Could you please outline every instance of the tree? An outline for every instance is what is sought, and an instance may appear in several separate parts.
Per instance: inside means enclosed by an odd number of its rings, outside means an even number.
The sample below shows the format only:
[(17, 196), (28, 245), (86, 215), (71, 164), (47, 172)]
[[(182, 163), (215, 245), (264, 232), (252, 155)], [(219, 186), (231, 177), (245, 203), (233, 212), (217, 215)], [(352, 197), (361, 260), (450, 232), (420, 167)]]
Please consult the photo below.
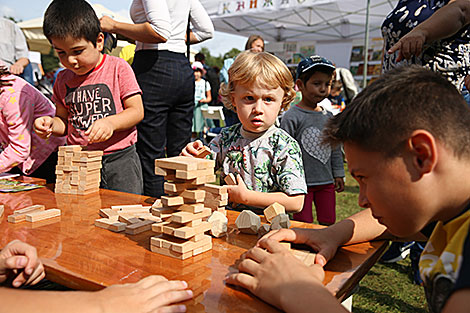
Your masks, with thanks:
[(239, 54), (242, 52), (236, 48), (232, 48), (231, 50), (224, 54), (223, 59), (231, 58), (235, 58)]

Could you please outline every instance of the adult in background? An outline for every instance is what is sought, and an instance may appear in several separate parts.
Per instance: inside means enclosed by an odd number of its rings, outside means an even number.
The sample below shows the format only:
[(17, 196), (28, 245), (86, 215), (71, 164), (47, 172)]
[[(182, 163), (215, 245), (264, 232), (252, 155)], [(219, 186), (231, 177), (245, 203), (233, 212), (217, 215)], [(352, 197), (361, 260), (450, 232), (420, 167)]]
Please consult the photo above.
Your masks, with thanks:
[(195, 55), (195, 60), (196, 62), (200, 62), (203, 66), (205, 71), (205, 75), (202, 77), (207, 81), (208, 81), (211, 87), (211, 97), (212, 99), (209, 105), (217, 105), (218, 103), (218, 93), (220, 86), (219, 74), (216, 71), (213, 67), (206, 65), (205, 60), (205, 55), (200, 52)]
[[(382, 25), (382, 31), (384, 42), (383, 72), (387, 72), (394, 67), (415, 64), (421, 65), (441, 74), (454, 84), (461, 93), (464, 86), (464, 78), (468, 74), (470, 66), (470, 1), (466, 0), (400, 0), (395, 8), (388, 15)], [(418, 284), (422, 283), (418, 268), (418, 260), (425, 243), (413, 242), (394, 242), (382, 257), (381, 262), (392, 263), (404, 259), (410, 253), (414, 282)]]
[(29, 63), (28, 54), (28, 49), (25, 37), (21, 30), (16, 23), (5, 18), (0, 18), (0, 31), (2, 35), (0, 37), (0, 60), (7, 64), (8, 69), (11, 74), (18, 75), (23, 74), (24, 70)]
[[(254, 52), (264, 52), (264, 39), (259, 35), (250, 35), (245, 45), (245, 50), (250, 50)], [(236, 58), (229, 58), (224, 61), (224, 65), (220, 71), (219, 76), (220, 83), (228, 84), (229, 80), (228, 71), (231, 66), (234, 62)], [(227, 127), (240, 122), (236, 113), (231, 110), (229, 110), (224, 107), (225, 123)]]
[(135, 24), (128, 24), (115, 21), (107, 16), (101, 17), (101, 26), (103, 31), (120, 34), (136, 41), (136, 52), (134, 57), (133, 68), (140, 86), (143, 92), (144, 118), (142, 122), (137, 125), (138, 133), (137, 150), (142, 164), (144, 183), (144, 195), (159, 197), (164, 194), (163, 187), (163, 177), (154, 175), (154, 160), (159, 158), (177, 156), (190, 140), (194, 102), (194, 75), (189, 62), (185, 55), (187, 47), (186, 42), (186, 36), (189, 18), (194, 27), (189, 34), (189, 43), (197, 43), (213, 37), (214, 28), (213, 24), (199, 0), (158, 1), (146, 0), (133, 0), (130, 9), (130, 15)]

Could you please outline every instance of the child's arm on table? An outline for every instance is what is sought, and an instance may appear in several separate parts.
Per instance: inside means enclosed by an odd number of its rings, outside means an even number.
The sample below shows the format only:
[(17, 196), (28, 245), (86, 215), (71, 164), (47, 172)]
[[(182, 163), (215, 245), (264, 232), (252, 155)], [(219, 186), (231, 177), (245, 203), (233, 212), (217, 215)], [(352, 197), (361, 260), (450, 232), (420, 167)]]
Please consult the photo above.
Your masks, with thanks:
[(68, 112), (66, 108), (60, 103), (56, 103), (56, 117), (44, 116), (37, 118), (34, 122), (34, 129), (37, 135), (43, 139), (47, 139), (52, 135), (60, 137), (66, 135), (67, 131), (67, 124)]
[(256, 207), (264, 208), (275, 202), (283, 205), (288, 213), (298, 212), (302, 209), (304, 200), (304, 194), (292, 195), (290, 196), (283, 192), (263, 192), (248, 190), (242, 178), (238, 174), (237, 176), (238, 185), (228, 185), (227, 188), (229, 196), (229, 201)]
[(144, 118), (144, 113), (141, 94), (135, 94), (124, 99), (123, 102), (124, 110), (117, 114), (108, 116), (102, 119), (97, 120), (89, 127), (85, 133), (88, 137), (89, 143), (93, 143), (102, 142), (108, 140), (113, 134), (116, 131), (126, 130), (138, 124)]

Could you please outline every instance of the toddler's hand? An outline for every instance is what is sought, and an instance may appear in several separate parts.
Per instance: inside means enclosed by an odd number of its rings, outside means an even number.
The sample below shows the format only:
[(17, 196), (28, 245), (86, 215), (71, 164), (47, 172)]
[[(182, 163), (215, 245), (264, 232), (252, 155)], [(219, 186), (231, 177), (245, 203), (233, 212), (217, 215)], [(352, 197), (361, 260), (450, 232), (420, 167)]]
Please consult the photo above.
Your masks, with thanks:
[(236, 175), (238, 185), (227, 185), (228, 194), (229, 198), (229, 202), (231, 202), (249, 205), (248, 200), (248, 195), (249, 191), (240, 175)]
[(87, 129), (88, 130), (84, 134), (88, 136), (88, 142), (90, 143), (94, 143), (103, 142), (107, 140), (112, 136), (114, 131), (114, 127), (111, 122), (110, 122), (105, 118), (97, 120)]
[(344, 191), (344, 185), (345, 187), (344, 180), (342, 177), (336, 177), (335, 180), (335, 191), (339, 193), (340, 192)]
[(198, 150), (205, 146), (203, 144), (200, 140), (196, 140), (196, 141), (188, 143), (185, 148), (181, 151), (180, 155), (183, 156), (195, 156), (198, 154)]
[(50, 137), (52, 133), (54, 120), (52, 117), (48, 116), (43, 116), (36, 119), (33, 126), (35, 132), (40, 138), (45, 139), (49, 138)]

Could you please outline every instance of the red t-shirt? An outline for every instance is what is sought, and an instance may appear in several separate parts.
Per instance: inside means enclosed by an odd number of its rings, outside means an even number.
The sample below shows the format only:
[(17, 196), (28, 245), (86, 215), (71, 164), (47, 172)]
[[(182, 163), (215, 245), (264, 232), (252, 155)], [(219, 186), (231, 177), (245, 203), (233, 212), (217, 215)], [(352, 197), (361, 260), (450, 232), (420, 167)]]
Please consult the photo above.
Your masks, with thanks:
[(96, 120), (124, 111), (123, 99), (133, 95), (142, 93), (139, 87), (131, 67), (122, 59), (108, 55), (104, 55), (101, 63), (91, 72), (85, 75), (78, 75), (67, 69), (60, 72), (54, 86), (53, 102), (62, 104), (69, 111), (68, 121), (67, 144), (72, 145), (86, 145), (91, 150), (103, 150), (107, 154), (124, 149), (137, 142), (137, 131), (135, 126), (127, 130), (114, 132), (111, 138), (104, 142), (89, 144), (85, 132)]

